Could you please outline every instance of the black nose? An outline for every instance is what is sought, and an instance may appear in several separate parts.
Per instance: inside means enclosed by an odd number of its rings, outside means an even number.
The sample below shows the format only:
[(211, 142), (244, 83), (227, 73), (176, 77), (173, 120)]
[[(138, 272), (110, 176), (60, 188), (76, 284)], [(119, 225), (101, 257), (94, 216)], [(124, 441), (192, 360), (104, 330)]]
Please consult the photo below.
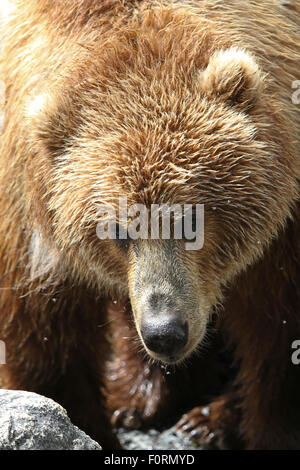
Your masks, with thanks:
[(165, 318), (161, 319), (155, 318), (155, 321), (152, 316), (147, 320), (143, 320), (142, 324), (141, 333), (146, 346), (152, 352), (168, 357), (176, 356), (186, 344), (188, 339), (188, 326), (187, 322), (183, 323), (180, 319), (174, 318)]

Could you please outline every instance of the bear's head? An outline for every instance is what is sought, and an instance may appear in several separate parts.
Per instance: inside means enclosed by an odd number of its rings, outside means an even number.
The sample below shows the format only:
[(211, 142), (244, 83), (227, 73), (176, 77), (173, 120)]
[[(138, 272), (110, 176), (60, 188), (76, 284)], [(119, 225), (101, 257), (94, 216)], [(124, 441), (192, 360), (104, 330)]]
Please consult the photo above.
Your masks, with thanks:
[[(147, 12), (131, 21), (132, 25), (105, 35), (100, 45), (92, 40), (79, 49), (46, 89), (41, 90), (26, 104), (31, 147), (35, 153), (30, 178), (33, 198), (32, 207), (37, 206), (41, 232), (51, 239), (71, 270), (72, 275), (112, 296), (129, 296), (136, 327), (141, 340), (150, 356), (167, 363), (177, 363), (190, 355), (203, 340), (212, 310), (222, 299), (222, 289), (249, 265), (258, 260), (289, 217), (296, 193), (296, 183), (292, 168), (287, 126), (276, 110), (276, 102), (268, 92), (268, 80), (255, 56), (244, 48), (222, 43), (208, 24), (200, 23), (196, 17), (167, 9)], [(174, 218), (170, 217), (170, 237), (151, 237), (151, 218), (142, 238), (118, 236), (118, 231), (127, 234), (128, 221), (120, 218), (119, 197), (127, 200), (127, 208), (137, 204), (147, 215), (155, 204), (182, 207), (186, 204), (204, 208), (192, 211), (192, 224), (203, 231), (204, 244), (194, 249), (187, 249), (188, 240), (174, 237)], [(114, 208), (118, 223), (115, 239), (99, 240), (95, 229), (100, 219), (99, 206)]]

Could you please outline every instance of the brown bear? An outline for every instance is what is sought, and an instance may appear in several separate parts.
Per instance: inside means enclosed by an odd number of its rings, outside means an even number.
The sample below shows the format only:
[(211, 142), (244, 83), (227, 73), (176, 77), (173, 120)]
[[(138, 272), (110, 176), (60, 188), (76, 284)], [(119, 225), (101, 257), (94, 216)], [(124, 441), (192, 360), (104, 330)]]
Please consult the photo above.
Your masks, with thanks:
[[(73, 421), (106, 447), (118, 446), (106, 416), (103, 385), (104, 364), (110, 352), (107, 325), (108, 301), (129, 297), (140, 346), (116, 345), (126, 351), (127, 364), (121, 364), (120, 374), (128, 373), (126, 380), (116, 377), (116, 393), (123, 392), (113, 403), (142, 415), (153, 415), (162, 406), (150, 400), (164, 395), (163, 376), (158, 366), (149, 369), (136, 349), (142, 345), (155, 363), (175, 365), (185, 362), (205, 342), (206, 330), (214, 311), (219, 311), (228, 344), (234, 344), (239, 373), (228, 393), (212, 405), (208, 417), (197, 407), (178, 424), (185, 431), (205, 424), (213, 432), (215, 425), (225, 433), (233, 431), (248, 449), (300, 448), (299, 369), (291, 362), (291, 343), (300, 336), (299, 299), (299, 167), (300, 113), (292, 99), (293, 83), (300, 79), (299, 5), (274, 1), (202, 1), (44, 0), (11, 1), (1, 52), (1, 76), (7, 90), (1, 139), (0, 324), (0, 339), (6, 343), (7, 363), (2, 369), (5, 387), (32, 390), (52, 397), (66, 407)], [(187, 250), (184, 238), (98, 239), (99, 205), (113, 207), (118, 215), (118, 197), (126, 197), (129, 205), (142, 204), (148, 211), (155, 203), (204, 205), (204, 244), (201, 250)], [(196, 381), (206, 380), (201, 367), (192, 372)], [(121, 324), (128, 315), (117, 309)], [(172, 386), (184, 389), (179, 377)], [(153, 384), (161, 390), (152, 396)]]

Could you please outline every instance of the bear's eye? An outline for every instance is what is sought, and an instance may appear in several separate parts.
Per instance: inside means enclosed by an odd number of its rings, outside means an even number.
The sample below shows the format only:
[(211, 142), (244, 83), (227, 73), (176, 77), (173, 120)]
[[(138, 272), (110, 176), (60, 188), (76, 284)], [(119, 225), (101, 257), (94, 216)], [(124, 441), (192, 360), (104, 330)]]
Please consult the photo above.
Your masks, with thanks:
[(116, 237), (114, 240), (114, 242), (118, 245), (121, 250), (126, 252), (128, 250), (129, 246), (130, 238), (128, 232), (117, 223), (116, 226)]

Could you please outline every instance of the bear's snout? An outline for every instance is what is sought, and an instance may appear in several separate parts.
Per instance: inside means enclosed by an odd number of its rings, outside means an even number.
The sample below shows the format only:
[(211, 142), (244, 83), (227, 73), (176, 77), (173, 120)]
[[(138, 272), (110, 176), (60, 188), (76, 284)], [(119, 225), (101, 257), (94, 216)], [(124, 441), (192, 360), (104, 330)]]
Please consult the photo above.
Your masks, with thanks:
[(165, 362), (176, 362), (180, 359), (182, 351), (188, 340), (188, 323), (182, 320), (182, 317), (176, 313), (165, 311), (162, 316), (158, 314), (150, 315), (145, 313), (142, 320), (141, 333), (142, 338), (147, 348)]

